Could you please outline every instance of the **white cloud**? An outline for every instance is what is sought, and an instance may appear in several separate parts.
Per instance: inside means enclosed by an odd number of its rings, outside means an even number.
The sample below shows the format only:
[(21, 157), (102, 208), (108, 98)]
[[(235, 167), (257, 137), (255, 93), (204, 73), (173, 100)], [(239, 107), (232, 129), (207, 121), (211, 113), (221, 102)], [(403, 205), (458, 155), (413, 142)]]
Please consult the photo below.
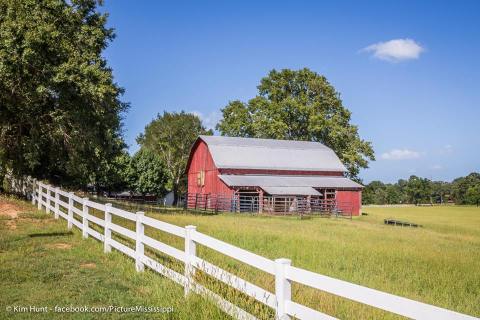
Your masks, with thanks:
[(379, 59), (388, 61), (392, 62), (396, 62), (413, 59), (418, 59), (420, 55), (425, 49), (418, 43), (411, 39), (395, 39), (388, 41), (384, 42), (380, 42), (370, 45), (360, 51), (367, 52), (372, 52), (374, 57)]
[(221, 120), (222, 115), (219, 111), (215, 111), (211, 112), (210, 113), (205, 115), (205, 114), (199, 111), (192, 111), (191, 113), (196, 115), (201, 119), (204, 126), (208, 129), (216, 130), (215, 129), (216, 124), (219, 122), (220, 118)]
[(441, 150), (440, 153), (443, 154), (449, 154), (453, 153), (453, 146), (449, 144), (445, 145)]
[(443, 169), (443, 166), (442, 166), (438, 164), (431, 166), (431, 169), (434, 170), (439, 170)]
[(385, 160), (400, 160), (415, 159), (420, 157), (421, 153), (419, 152), (407, 149), (393, 149), (392, 151), (386, 152), (381, 155), (381, 158)]

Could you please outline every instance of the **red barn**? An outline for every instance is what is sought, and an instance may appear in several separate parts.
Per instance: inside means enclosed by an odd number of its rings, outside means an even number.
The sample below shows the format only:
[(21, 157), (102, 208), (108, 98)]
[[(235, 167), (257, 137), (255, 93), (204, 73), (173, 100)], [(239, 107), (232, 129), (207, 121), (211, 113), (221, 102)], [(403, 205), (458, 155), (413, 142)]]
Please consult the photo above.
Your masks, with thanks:
[(358, 216), (361, 211), (361, 196), (362, 186), (344, 176), (346, 169), (333, 150), (318, 142), (294, 141), (266, 139), (225, 137), (221, 136), (199, 136), (191, 149), (187, 166), (188, 182), (188, 190), (187, 207), (195, 206), (214, 207), (219, 210), (272, 212), (319, 211), (334, 210), (338, 212), (347, 212)]

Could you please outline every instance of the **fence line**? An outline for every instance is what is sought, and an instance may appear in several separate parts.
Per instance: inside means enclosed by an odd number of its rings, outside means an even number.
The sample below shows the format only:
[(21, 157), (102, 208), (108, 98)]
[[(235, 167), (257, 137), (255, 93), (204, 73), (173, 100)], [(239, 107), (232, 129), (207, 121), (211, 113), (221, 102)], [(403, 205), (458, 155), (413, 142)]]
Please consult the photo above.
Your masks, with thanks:
[[(75, 227), (80, 229), (84, 238), (91, 236), (104, 243), (104, 251), (109, 252), (114, 248), (135, 260), (136, 271), (141, 272), (147, 267), (183, 286), (186, 296), (192, 292), (199, 294), (211, 300), (226, 313), (238, 319), (256, 319), (254, 316), (198, 283), (194, 281), (194, 274), (197, 269), (206, 273), (225, 284), (253, 298), (257, 301), (275, 310), (277, 319), (331, 319), (335, 318), (293, 301), (291, 295), (291, 283), (295, 282), (342, 297), (400, 315), (415, 319), (477, 319), (470, 316), (340, 280), (322, 275), (292, 266), (290, 260), (285, 258), (272, 260), (226, 243), (197, 231), (195, 226), (180, 227), (145, 216), (143, 212), (133, 213), (114, 207), (110, 204), (100, 204), (39, 182), (33, 182), (32, 193), (32, 204), (37, 203), (38, 209), (45, 208), (46, 212), (53, 212), (56, 219), (61, 217), (68, 221), (68, 229)], [(202, 245), (263, 271), (275, 277), (275, 293), (270, 292), (236, 276), (196, 256), (196, 244)], [(149, 246), (184, 263), (184, 274), (177, 273), (144, 254), (144, 245)], [(145, 225), (185, 239), (185, 247), (182, 251), (145, 235), (144, 230)], [(136, 222), (136, 230), (132, 231), (112, 222), (112, 215)], [(135, 241), (135, 249), (130, 248), (112, 238), (112, 230)], [(105, 220), (89, 214), (89, 207), (105, 212)], [(104, 228), (104, 235), (90, 227), (90, 222)], [(81, 217), (81, 222), (74, 218), (74, 214)], [(76, 207), (75, 203), (82, 206), (82, 211)], [(60, 196), (67, 198), (68, 202), (61, 200)], [(67, 213), (63, 212), (60, 207), (66, 208)]]

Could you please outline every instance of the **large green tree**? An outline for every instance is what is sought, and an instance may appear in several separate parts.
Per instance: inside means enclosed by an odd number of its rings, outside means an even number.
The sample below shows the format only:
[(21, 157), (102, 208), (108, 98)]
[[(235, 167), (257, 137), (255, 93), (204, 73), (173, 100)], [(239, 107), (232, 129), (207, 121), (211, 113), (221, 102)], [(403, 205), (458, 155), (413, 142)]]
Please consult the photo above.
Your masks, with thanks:
[(325, 77), (307, 69), (296, 71), (285, 69), (280, 71), (272, 70), (267, 77), (262, 79), (258, 88), (258, 95), (246, 103), (237, 100), (229, 103), (226, 107), (222, 109), (223, 117), (217, 125), (217, 129), (222, 135), (233, 136), (295, 140), (314, 141), (323, 143), (334, 150), (346, 166), (351, 177), (357, 177), (360, 169), (368, 167), (368, 160), (374, 160), (374, 154), (371, 143), (361, 139), (359, 135), (357, 126), (350, 124), (351, 113), (343, 104), (339, 94)]
[(190, 149), (196, 139), (200, 135), (210, 135), (214, 133), (210, 130), (207, 130), (202, 124), (201, 119), (196, 115), (182, 111), (179, 113), (174, 113), (164, 112), (163, 115), (159, 115), (149, 124), (145, 127), (145, 132), (137, 138), (137, 142), (144, 148), (158, 155), (167, 170), (174, 195), (175, 201), (176, 202), (185, 171)]
[(130, 189), (140, 193), (144, 195), (148, 193), (154, 194), (158, 196), (165, 195), (169, 181), (169, 177), (164, 165), (159, 155), (145, 148), (141, 148), (131, 159), (128, 171), (129, 176), (128, 178)]
[(101, 53), (115, 36), (113, 30), (106, 27), (107, 15), (97, 11), (97, 1), (93, 0), (0, 0), (0, 164), (18, 175), (29, 175), (65, 183), (83, 184), (103, 181), (113, 161), (120, 153), (124, 145), (121, 135), (121, 115), (128, 106), (120, 100), (122, 89), (114, 82), (112, 73)]

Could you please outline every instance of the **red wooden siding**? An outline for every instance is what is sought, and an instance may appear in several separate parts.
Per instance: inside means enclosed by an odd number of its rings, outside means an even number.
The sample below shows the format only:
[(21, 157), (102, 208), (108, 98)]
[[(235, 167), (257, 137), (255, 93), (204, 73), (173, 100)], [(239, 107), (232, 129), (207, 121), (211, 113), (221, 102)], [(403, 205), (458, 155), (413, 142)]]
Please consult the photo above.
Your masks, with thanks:
[[(189, 162), (188, 173), (188, 192), (193, 194), (198, 193), (205, 194), (228, 195), (233, 194), (233, 190), (223, 183), (218, 176), (219, 173), (217, 169), (206, 144), (200, 140), (194, 145), (191, 158)], [(202, 170), (205, 175), (203, 186), (199, 186), (197, 182), (198, 175)]]
[(356, 215), (356, 216), (360, 215), (361, 211), (361, 190), (337, 190), (336, 195), (336, 199), (338, 208), (346, 212), (352, 212), (352, 215)]

